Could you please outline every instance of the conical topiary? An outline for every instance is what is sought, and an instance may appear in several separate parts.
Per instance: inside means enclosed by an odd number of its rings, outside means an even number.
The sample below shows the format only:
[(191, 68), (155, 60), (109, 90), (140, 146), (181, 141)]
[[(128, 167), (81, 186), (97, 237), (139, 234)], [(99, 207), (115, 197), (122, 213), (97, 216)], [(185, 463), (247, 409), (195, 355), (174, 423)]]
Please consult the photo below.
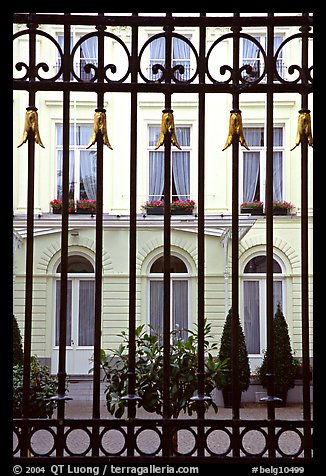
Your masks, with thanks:
[[(286, 403), (287, 391), (295, 386), (295, 376), (297, 365), (292, 353), (292, 352), (288, 330), (288, 326), (279, 304), (274, 317), (273, 324), (274, 361), (274, 372), (275, 396), (281, 398), (282, 398), (284, 406)], [(267, 369), (268, 352), (265, 350), (263, 361), (261, 366), (258, 370), (260, 381), (263, 387), (267, 389), (268, 383), (268, 377), (266, 377)]]
[[(224, 374), (224, 377), (218, 385), (219, 389), (228, 391), (232, 390), (232, 322), (233, 317), (231, 308), (226, 318), (221, 338), (221, 342), (219, 352), (219, 358), (222, 362), (227, 358), (227, 370)], [(247, 390), (250, 383), (250, 369), (247, 348), (244, 335), (239, 318), (236, 318), (237, 322), (239, 339), (239, 388), (240, 392)]]
[(23, 363), (23, 359), (22, 340), (20, 330), (16, 319), (14, 315), (13, 316), (13, 364), (21, 364)]

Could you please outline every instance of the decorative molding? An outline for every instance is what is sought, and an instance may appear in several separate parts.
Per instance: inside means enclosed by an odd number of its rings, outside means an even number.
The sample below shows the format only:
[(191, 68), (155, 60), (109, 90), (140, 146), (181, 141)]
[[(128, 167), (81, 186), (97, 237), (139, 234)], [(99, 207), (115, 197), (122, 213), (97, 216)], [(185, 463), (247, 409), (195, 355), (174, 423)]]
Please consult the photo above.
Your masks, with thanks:
[[(43, 272), (48, 272), (48, 268), (51, 261), (55, 254), (59, 252), (61, 248), (61, 242), (58, 240), (51, 242), (42, 252), (39, 260), (36, 266), (36, 270)], [(81, 248), (79, 249), (85, 248), (95, 254), (96, 249), (96, 245), (94, 240), (86, 237), (79, 237), (77, 242), (74, 244), (70, 244), (68, 248), (68, 252), (70, 252), (71, 248)], [(105, 250), (103, 250), (102, 259), (103, 273), (113, 272), (113, 265), (111, 255)]]

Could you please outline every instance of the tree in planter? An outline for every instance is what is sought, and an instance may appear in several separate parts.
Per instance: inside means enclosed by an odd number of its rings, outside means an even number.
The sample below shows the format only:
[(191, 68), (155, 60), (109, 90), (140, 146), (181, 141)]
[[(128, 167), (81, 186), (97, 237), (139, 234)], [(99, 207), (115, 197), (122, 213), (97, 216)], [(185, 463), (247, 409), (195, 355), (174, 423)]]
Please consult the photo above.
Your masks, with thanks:
[[(274, 367), (274, 380), (275, 396), (281, 398), (284, 406), (286, 405), (287, 393), (289, 389), (294, 387), (295, 383), (295, 377), (297, 370), (298, 364), (292, 353), (292, 352), (288, 330), (288, 326), (279, 304), (278, 304), (273, 323)], [(264, 388), (268, 388), (267, 366), (268, 352), (265, 351), (262, 364), (257, 371), (261, 383)]]
[(23, 363), (23, 359), (22, 340), (20, 330), (15, 316), (13, 314), (13, 364), (21, 364)]
[[(223, 373), (223, 377), (219, 381), (217, 388), (222, 390), (224, 401), (224, 405), (227, 407), (232, 406), (232, 344), (231, 340), (232, 330), (232, 310), (230, 309), (226, 318), (221, 338), (221, 342), (219, 352), (219, 357), (220, 361), (226, 361), (227, 363), (226, 369)], [(244, 333), (243, 332), (239, 318), (237, 318), (237, 322), (239, 339), (239, 390), (242, 392), (248, 389), (250, 382), (250, 369), (248, 356)], [(241, 392), (240, 397), (241, 399)]]
[[(176, 419), (181, 412), (186, 412), (190, 417), (197, 407), (197, 402), (191, 398), (197, 396), (198, 384), (196, 371), (198, 364), (198, 332), (187, 330), (189, 337), (185, 340), (180, 340), (181, 330), (173, 330), (171, 334), (170, 359), (170, 378), (169, 395), (170, 403), (169, 416)], [(163, 348), (161, 344), (161, 336), (155, 334), (153, 329), (150, 325), (150, 332), (146, 332), (143, 324), (136, 328), (136, 347), (135, 351), (136, 363), (136, 393), (140, 398), (137, 403), (138, 408), (142, 407), (145, 411), (163, 415)], [(117, 350), (112, 350), (112, 355), (108, 359), (104, 351), (101, 352), (101, 362), (108, 385), (106, 389), (107, 408), (110, 413), (118, 418), (122, 417), (128, 404), (123, 398), (128, 395), (128, 335), (123, 331), (121, 335), (123, 341)], [(216, 350), (216, 344), (211, 342), (211, 325), (205, 321), (204, 334), (205, 368), (205, 394), (209, 395), (218, 384), (225, 364), (211, 354)], [(213, 400), (204, 400), (205, 410), (211, 407), (217, 412), (218, 408)], [(177, 432), (172, 440), (175, 449), (177, 446)]]

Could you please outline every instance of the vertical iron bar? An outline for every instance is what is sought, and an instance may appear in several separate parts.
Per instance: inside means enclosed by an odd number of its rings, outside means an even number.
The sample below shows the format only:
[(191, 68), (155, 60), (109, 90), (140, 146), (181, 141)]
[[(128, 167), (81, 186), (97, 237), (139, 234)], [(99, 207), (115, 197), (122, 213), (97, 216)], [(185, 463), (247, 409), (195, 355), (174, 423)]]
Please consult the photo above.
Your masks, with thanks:
[[(170, 270), (171, 220), (170, 208), (171, 192), (171, 138), (169, 132), (166, 132), (164, 139), (164, 266), (163, 289), (164, 296), (163, 323), (163, 418), (166, 420), (171, 417), (170, 404), (170, 334), (171, 330), (170, 326), (171, 316), (170, 301), (171, 293)], [(165, 26), (166, 35), (165, 52), (165, 80), (167, 84), (171, 83), (172, 40), (171, 31), (171, 26)], [(168, 427), (164, 425), (163, 438), (163, 455), (169, 455), (171, 446), (171, 435), (169, 434)], [(165, 99), (165, 107), (162, 113), (173, 112), (171, 108), (171, 93), (168, 91), (164, 93)], [(167, 18), (172, 15), (167, 13)]]
[[(96, 183), (96, 246), (95, 250), (96, 254), (95, 259), (95, 312), (94, 335), (94, 368), (93, 391), (93, 419), (100, 418), (100, 362), (101, 340), (102, 295), (102, 259), (103, 237), (103, 137), (101, 131), (98, 131), (96, 139), (97, 150)], [(101, 85), (104, 81), (104, 31), (106, 27), (102, 25), (97, 25), (98, 34), (98, 81)], [(102, 89), (97, 95), (97, 107), (95, 112), (106, 112), (104, 108), (104, 93)], [(98, 445), (93, 445), (93, 455), (98, 455), (99, 450)], [(93, 438), (96, 440), (96, 433)], [(100, 16), (104, 14), (99, 13)]]
[[(33, 276), (34, 237), (34, 193), (35, 171), (35, 146), (34, 135), (31, 130), (28, 134), (28, 166), (27, 199), (27, 221), (26, 254), (26, 274), (25, 299), (24, 345), (23, 372), (23, 417), (27, 418), (29, 409), (29, 396), (31, 360), (32, 321)], [(36, 38), (35, 31), (36, 25), (32, 24), (28, 24), (29, 32), (29, 54), (30, 76), (31, 81), (35, 80), (34, 72), (36, 47)], [(28, 456), (29, 440), (29, 429), (26, 425), (26, 431), (22, 430), (22, 456)], [(26, 110), (32, 109), (37, 110), (35, 106), (35, 91), (29, 92), (29, 105)]]
[[(267, 326), (267, 371), (268, 381), (267, 392), (269, 397), (274, 397), (274, 346), (273, 323), (274, 319), (273, 310), (273, 91), (268, 91), (266, 98), (266, 179), (265, 201), (266, 223), (266, 259), (267, 263), (266, 278), (266, 304)], [(267, 80), (268, 84), (272, 84), (274, 75), (274, 63), (273, 59), (274, 49), (274, 29), (271, 23), (267, 28)], [(273, 398), (267, 399), (267, 410), (269, 419), (275, 419), (275, 403)], [(270, 457), (275, 455), (274, 445), (270, 445)], [(272, 19), (274, 14), (270, 13), (267, 15)], [(271, 436), (271, 443), (273, 439)]]
[[(303, 373), (303, 417), (306, 421), (311, 419), (310, 382), (309, 368), (310, 366), (309, 351), (309, 280), (308, 257), (308, 144), (307, 137), (303, 136), (301, 142), (301, 268), (301, 278), (302, 282), (301, 287), (302, 313), (302, 351)], [(308, 33), (311, 28), (306, 26), (299, 29), (302, 31), (302, 62), (303, 82), (308, 84)], [(311, 458), (311, 439), (310, 428), (305, 427), (304, 432), (304, 455)], [(298, 113), (306, 112), (310, 112), (308, 108), (308, 93), (301, 93), (301, 109)], [(307, 12), (302, 14), (307, 17)]]
[[(239, 419), (240, 394), (239, 381), (239, 328), (238, 324), (239, 318), (239, 262), (238, 258), (239, 254), (239, 162), (239, 136), (235, 133), (232, 140), (232, 237), (232, 315), (231, 336), (232, 352), (231, 356), (232, 370), (232, 419)], [(239, 34), (241, 29), (240, 24), (231, 28), (233, 35), (233, 82), (236, 87), (239, 85), (239, 56), (240, 52), (239, 47)], [(233, 438), (233, 457), (240, 457), (240, 441), (239, 428), (235, 424)], [(232, 111), (242, 112), (239, 109), (239, 90), (237, 87), (236, 90), (232, 95)], [(240, 13), (234, 13), (234, 17), (240, 18)]]
[[(136, 364), (136, 335), (135, 331), (136, 327), (136, 266), (137, 232), (137, 129), (137, 92), (131, 91), (130, 138), (131, 143), (130, 148), (130, 227), (129, 250), (129, 340), (128, 363), (128, 419), (135, 418), (136, 414), (136, 376), (135, 372)], [(133, 25), (132, 29), (131, 74), (131, 82), (137, 82), (138, 46), (138, 27)], [(133, 456), (135, 447), (134, 434), (134, 426), (128, 426), (127, 451), (127, 456)], [(139, 14), (133, 13), (134, 17)]]
[[(65, 399), (64, 399), (66, 384), (66, 346), (67, 324), (67, 288), (68, 282), (67, 278), (68, 268), (68, 229), (69, 217), (68, 213), (69, 205), (69, 181), (70, 155), (69, 150), (70, 128), (70, 92), (68, 88), (63, 91), (63, 137), (62, 192), (62, 208), (61, 241), (61, 263), (60, 286), (60, 302), (59, 325), (59, 350), (58, 373), (58, 387), (57, 416), (58, 420), (62, 422), (64, 418), (65, 408)], [(70, 74), (69, 67), (70, 43), (70, 26), (65, 23), (64, 30), (64, 49), (63, 72), (63, 77), (65, 81), (69, 81)], [(58, 427), (58, 434), (56, 452), (57, 456), (63, 456), (64, 448), (64, 429), (62, 423)]]
[[(239, 353), (238, 349), (239, 345), (239, 334), (238, 330), (239, 310), (239, 270), (238, 265), (239, 243), (239, 225), (238, 221), (239, 217), (239, 136), (235, 134), (232, 141), (232, 323), (231, 330), (232, 352), (232, 414), (234, 419), (239, 419)], [(233, 70), (234, 74), (233, 81), (237, 87), (239, 84), (239, 35), (241, 28), (240, 26), (235, 26), (230, 29), (233, 31)], [(239, 111), (239, 94), (238, 87), (236, 92), (232, 94), (232, 111)], [(238, 456), (239, 449), (237, 444), (235, 451), (235, 456)], [(234, 17), (240, 17), (239, 13), (234, 13)]]

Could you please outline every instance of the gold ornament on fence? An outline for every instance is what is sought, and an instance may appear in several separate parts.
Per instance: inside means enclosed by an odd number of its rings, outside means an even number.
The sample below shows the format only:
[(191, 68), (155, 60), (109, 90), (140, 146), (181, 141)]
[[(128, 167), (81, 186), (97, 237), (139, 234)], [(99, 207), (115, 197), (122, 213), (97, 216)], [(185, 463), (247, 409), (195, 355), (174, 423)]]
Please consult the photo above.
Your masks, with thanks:
[(38, 118), (37, 109), (35, 108), (27, 108), (25, 116), (24, 130), (22, 138), (20, 142), (17, 147), (18, 148), (22, 146), (23, 144), (27, 142), (29, 132), (32, 131), (33, 133), (35, 142), (43, 148), (45, 148), (41, 140), (39, 132), (38, 122)]
[(172, 111), (166, 112), (163, 111), (160, 136), (156, 145), (155, 150), (159, 148), (164, 142), (165, 134), (169, 134), (171, 142), (174, 145), (179, 149), (181, 150), (181, 148), (177, 140), (175, 132), (174, 119), (173, 113)]
[(94, 117), (93, 131), (92, 134), (90, 141), (87, 147), (86, 146), (87, 149), (91, 147), (91, 146), (95, 144), (98, 132), (102, 134), (103, 139), (103, 143), (112, 150), (113, 150), (108, 138), (107, 131), (106, 119), (106, 115), (105, 111), (101, 110), (96, 110)]
[(309, 146), (313, 147), (313, 141), (311, 125), (311, 120), (310, 111), (306, 110), (300, 110), (299, 113), (297, 131), (296, 139), (295, 144), (291, 151), (295, 149), (302, 141), (306, 139), (309, 145)]
[(237, 110), (232, 110), (230, 113), (229, 126), (229, 130), (227, 140), (222, 151), (223, 151), (227, 148), (232, 144), (233, 137), (238, 136), (238, 137), (240, 144), (248, 150), (250, 150), (246, 142), (244, 137), (243, 132), (242, 120), (241, 111)]

